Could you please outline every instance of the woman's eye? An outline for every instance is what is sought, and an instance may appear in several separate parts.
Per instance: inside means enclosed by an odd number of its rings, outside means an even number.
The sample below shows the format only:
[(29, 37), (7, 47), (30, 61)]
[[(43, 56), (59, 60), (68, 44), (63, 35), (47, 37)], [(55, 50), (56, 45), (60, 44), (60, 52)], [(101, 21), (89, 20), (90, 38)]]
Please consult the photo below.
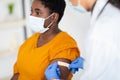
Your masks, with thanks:
[(37, 15), (40, 15), (40, 12), (36, 12)]

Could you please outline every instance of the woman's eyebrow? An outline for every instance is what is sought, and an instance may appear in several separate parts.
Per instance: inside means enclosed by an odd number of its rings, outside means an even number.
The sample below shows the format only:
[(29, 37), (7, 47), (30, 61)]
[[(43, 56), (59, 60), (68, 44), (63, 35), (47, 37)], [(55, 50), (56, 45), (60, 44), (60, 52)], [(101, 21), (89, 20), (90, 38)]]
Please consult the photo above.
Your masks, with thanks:
[(38, 8), (35, 8), (35, 11), (40, 11), (38, 12), (42, 11)]

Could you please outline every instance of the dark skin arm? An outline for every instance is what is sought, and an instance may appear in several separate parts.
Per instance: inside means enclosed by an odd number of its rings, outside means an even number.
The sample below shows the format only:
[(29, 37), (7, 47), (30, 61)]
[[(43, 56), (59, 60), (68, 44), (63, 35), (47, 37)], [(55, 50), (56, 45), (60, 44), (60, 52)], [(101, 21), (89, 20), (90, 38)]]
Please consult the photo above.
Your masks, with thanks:
[[(58, 66), (60, 70), (61, 75), (60, 78), (62, 80), (68, 80), (68, 79), (70, 72), (67, 67), (62, 66), (58, 65)], [(59, 58), (60, 59), (56, 59), (51, 62), (52, 63), (59, 61), (65, 62), (70, 64), (71, 62), (71, 61), (67, 59)]]
[(15, 73), (17, 74), (14, 74), (10, 80), (18, 80), (19, 74), (20, 73)]

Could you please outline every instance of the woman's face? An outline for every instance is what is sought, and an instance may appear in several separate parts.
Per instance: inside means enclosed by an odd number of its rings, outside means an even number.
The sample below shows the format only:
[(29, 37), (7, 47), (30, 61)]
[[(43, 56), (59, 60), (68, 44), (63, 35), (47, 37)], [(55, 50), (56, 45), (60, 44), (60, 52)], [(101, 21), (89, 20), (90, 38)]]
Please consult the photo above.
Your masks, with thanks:
[(31, 11), (31, 15), (36, 17), (45, 18), (49, 16), (50, 15), (49, 10), (49, 9), (42, 4), (39, 0), (34, 0), (32, 4)]
[[(41, 2), (42, 1), (36, 0), (34, 0), (32, 4), (31, 11), (31, 16), (39, 17), (40, 18), (44, 18), (44, 19), (48, 17), (49, 15), (50, 17), (50, 12), (49, 8), (45, 7)], [(52, 21), (51, 18), (52, 17), (48, 18), (49, 19), (45, 20), (44, 26), (48, 26), (51, 22)]]

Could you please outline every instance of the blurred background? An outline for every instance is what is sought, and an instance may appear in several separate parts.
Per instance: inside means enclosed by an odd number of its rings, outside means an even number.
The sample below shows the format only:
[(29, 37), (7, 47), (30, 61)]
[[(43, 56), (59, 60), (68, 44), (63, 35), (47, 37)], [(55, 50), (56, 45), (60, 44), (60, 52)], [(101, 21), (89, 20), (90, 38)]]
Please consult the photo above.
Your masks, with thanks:
[[(32, 35), (32, 33), (27, 23), (29, 14), (30, 14), (30, 11), (32, 0), (0, 0), (0, 35), (0, 80), (9, 80), (13, 74), (13, 66), (17, 58), (18, 50), (20, 46), (26, 39)], [(89, 28), (90, 22), (90, 13), (82, 14), (79, 13), (75, 11), (70, 7), (67, 5), (65, 13), (63, 18), (59, 25), (60, 28), (64, 31), (68, 32), (77, 42), (81, 52), (81, 56), (85, 57), (83, 46), (85, 45), (83, 44), (85, 36)], [(79, 78), (82, 72), (82, 70), (81, 70), (78, 72), (79, 73), (74, 75), (73, 80), (79, 80)]]

